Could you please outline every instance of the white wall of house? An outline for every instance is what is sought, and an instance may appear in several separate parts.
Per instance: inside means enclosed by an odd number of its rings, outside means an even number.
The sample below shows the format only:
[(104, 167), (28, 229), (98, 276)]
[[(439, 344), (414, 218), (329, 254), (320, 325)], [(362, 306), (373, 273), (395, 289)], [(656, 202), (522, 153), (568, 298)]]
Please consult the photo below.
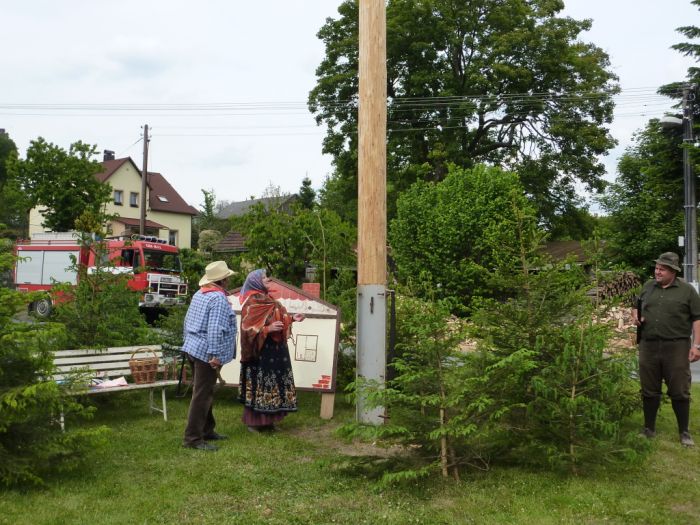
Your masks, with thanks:
[[(140, 174), (131, 163), (127, 162), (111, 175), (107, 182), (112, 186), (112, 200), (106, 205), (106, 214), (116, 214), (124, 218), (130, 218), (139, 219), (141, 206), (141, 178)], [(116, 203), (117, 198), (116, 195), (120, 191), (121, 204)], [(136, 196), (135, 202), (136, 206), (131, 206), (133, 194)], [(120, 234), (116, 230), (114, 234)]]
[[(106, 213), (110, 215), (117, 215), (122, 218), (139, 219), (142, 201), (140, 172), (130, 162), (126, 162), (109, 177), (108, 182), (112, 188), (111, 200), (106, 206)], [(190, 215), (157, 211), (146, 208), (146, 218), (167, 227), (159, 230), (158, 237), (168, 240), (174, 239), (174, 244), (180, 248), (191, 248), (192, 219)], [(29, 212), (29, 236), (49, 230), (42, 226), (43, 216), (37, 207)], [(110, 226), (112, 235), (121, 235), (124, 231), (124, 225), (116, 221), (111, 221)], [(138, 227), (134, 230), (138, 234)], [(120, 200), (121, 204), (116, 203)], [(146, 196), (148, 201), (148, 192)]]
[(161, 230), (160, 237), (169, 240), (169, 235), (174, 235), (175, 239), (175, 245), (181, 248), (191, 248), (192, 219), (191, 215), (177, 214), (148, 210), (148, 219), (163, 225), (168, 226), (168, 230)]

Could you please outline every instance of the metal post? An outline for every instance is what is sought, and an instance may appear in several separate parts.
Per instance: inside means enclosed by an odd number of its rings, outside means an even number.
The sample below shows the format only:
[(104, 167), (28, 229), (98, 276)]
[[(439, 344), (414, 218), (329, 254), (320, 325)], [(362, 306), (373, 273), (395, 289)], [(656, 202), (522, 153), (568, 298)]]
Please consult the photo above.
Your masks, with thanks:
[(385, 380), (386, 364), (386, 113), (387, 76), (386, 65), (386, 15), (385, 0), (359, 0), (359, 89), (358, 144), (358, 270), (357, 303), (357, 372), (358, 384), (356, 414), (358, 422), (377, 425), (384, 422), (385, 407), (369, 408), (366, 395), (361, 386), (364, 381), (371, 381), (383, 386)]
[(698, 259), (697, 238), (696, 197), (695, 180), (690, 155), (690, 148), (693, 143), (693, 102), (695, 95), (695, 85), (690, 85), (683, 88), (683, 160), (685, 199), (684, 205), (685, 229), (685, 241), (686, 247), (684, 261), (684, 278), (697, 289), (697, 263)]

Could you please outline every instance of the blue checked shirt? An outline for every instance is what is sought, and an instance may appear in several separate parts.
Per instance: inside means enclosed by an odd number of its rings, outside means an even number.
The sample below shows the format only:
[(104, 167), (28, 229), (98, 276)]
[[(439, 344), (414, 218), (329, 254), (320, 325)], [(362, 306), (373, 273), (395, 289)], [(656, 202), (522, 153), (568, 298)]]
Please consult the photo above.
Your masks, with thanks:
[(222, 365), (232, 361), (236, 355), (236, 340), (237, 330), (236, 315), (224, 294), (220, 292), (214, 292), (204, 293), (200, 290), (194, 294), (184, 321), (184, 344), (182, 350), (191, 356), (202, 361), (207, 362), (214, 358), (218, 358)]

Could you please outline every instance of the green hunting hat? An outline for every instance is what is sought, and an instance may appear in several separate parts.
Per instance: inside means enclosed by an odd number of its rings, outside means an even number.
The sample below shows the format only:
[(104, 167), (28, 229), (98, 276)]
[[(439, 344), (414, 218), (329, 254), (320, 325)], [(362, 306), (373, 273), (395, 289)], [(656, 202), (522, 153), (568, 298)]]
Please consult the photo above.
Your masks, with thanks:
[(679, 264), (679, 257), (676, 253), (672, 252), (666, 252), (661, 254), (657, 260), (655, 260), (655, 264), (660, 264), (669, 267), (677, 272), (681, 271)]

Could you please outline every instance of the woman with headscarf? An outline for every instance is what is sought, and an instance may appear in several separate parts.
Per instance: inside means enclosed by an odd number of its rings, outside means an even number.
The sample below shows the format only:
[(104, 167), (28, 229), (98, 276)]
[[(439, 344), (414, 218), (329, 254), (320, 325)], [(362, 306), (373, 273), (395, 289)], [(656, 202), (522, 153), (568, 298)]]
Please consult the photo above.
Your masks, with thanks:
[(242, 305), (241, 320), (241, 363), (239, 387), (239, 401), (244, 404), (242, 420), (251, 432), (274, 429), (274, 425), (285, 417), (287, 412), (297, 411), (296, 393), (287, 341), (291, 334), (291, 326), (294, 321), (300, 322), (305, 318), (303, 314), (290, 315), (282, 305), (270, 296), (268, 287), (270, 280), (263, 269), (256, 269), (249, 274), (241, 290), (239, 299)]

